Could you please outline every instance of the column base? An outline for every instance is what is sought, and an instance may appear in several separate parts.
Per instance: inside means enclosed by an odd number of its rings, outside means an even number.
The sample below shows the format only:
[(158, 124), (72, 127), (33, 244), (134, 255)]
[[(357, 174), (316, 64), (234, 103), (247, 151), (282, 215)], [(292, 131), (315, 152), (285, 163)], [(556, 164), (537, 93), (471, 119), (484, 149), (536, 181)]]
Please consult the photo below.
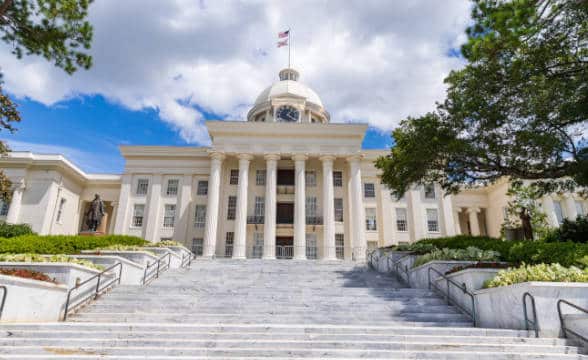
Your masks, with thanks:
[(341, 260), (335, 257), (324, 257), (319, 260), (321, 261), (341, 261)]
[(276, 257), (274, 256), (265, 256), (261, 258), (263, 259), (261, 260), (276, 260)]
[(231, 259), (236, 260), (243, 260), (247, 259), (246, 256), (234, 256), (232, 257), (231, 258)]

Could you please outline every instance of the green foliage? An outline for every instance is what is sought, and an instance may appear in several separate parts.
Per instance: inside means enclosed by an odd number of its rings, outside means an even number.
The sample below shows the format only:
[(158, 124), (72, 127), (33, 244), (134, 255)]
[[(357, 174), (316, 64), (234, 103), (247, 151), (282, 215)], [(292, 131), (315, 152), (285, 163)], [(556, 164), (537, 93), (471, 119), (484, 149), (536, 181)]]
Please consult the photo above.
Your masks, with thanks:
[(545, 240), (547, 241), (558, 241), (563, 242), (568, 241), (578, 243), (588, 243), (588, 216), (578, 216), (574, 222), (565, 218), (560, 228), (559, 227), (555, 233), (555, 235)]
[[(96, 248), (96, 250), (100, 250), (121, 251), (138, 251), (147, 252), (152, 254), (155, 255), (155, 253), (154, 252), (144, 248), (143, 246), (131, 245), (117, 244), (113, 244), (115, 245), (112, 245)], [(145, 242), (144, 245), (147, 246), (151, 246), (151, 243)]]
[(9, 224), (4, 222), (0, 222), (0, 238), (10, 238), (25, 235), (35, 235), (31, 228), (29, 224)]
[(63, 263), (69, 263), (76, 264), (101, 271), (105, 269), (102, 265), (97, 265), (87, 260), (74, 258), (66, 255), (60, 254), (48, 256), (39, 255), (39, 254), (26, 253), (24, 254), (0, 254), (0, 262), (40, 262)]
[(503, 286), (532, 281), (557, 282), (588, 282), (588, 269), (582, 270), (574, 266), (567, 268), (555, 263), (553, 264), (523, 265), (518, 268), (501, 270), (494, 279), (487, 281), (484, 286), (488, 288)]
[(530, 233), (528, 237), (533, 237), (525, 240), (530, 240), (540, 238), (546, 236), (550, 231), (547, 220), (547, 216), (543, 211), (538, 201), (544, 194), (543, 189), (533, 184), (526, 186), (518, 181), (514, 181), (510, 186), (507, 195), (512, 199), (508, 202), (507, 211), (507, 218), (502, 225), (504, 229), (514, 229), (524, 227), (522, 217), (529, 216), (527, 222), (530, 226)]
[(141, 245), (146, 244), (144, 240), (135, 236), (114, 235), (98, 236), (94, 237), (90, 236), (78, 236), (60, 235), (50, 236), (26, 235), (12, 238), (0, 238), (0, 253), (8, 253), (17, 254), (22, 253), (45, 254), (76, 254), (83, 250), (89, 250), (116, 244), (133, 245)]
[[(580, 138), (588, 118), (588, 71), (588, 1), (550, 0), (535, 1), (527, 0), (473, 0), (472, 26), (467, 30), (468, 42), (462, 47), (462, 53), (469, 63), (463, 68), (453, 72), (444, 80), (448, 86), (446, 100), (438, 105), (436, 111), (414, 118), (406, 118), (393, 133), (395, 145), (389, 155), (378, 159), (376, 165), (382, 172), (382, 179), (396, 195), (401, 195), (415, 184), (438, 182), (446, 191), (455, 192), (463, 185), (491, 183), (501, 178), (537, 180), (541, 186), (551, 190), (569, 190), (577, 185), (588, 186), (588, 156), (587, 143)], [(566, 177), (571, 180), (559, 180)]]
[(165, 240), (163, 241), (162, 241), (150, 244), (149, 246), (155, 247), (159, 247), (178, 246), (184, 246), (184, 245), (176, 241), (169, 240)]
[(404, 245), (400, 245), (398, 246), (393, 250), (398, 251), (409, 251), (413, 253), (414, 255), (418, 255), (430, 253), (432, 251), (438, 249), (435, 245), (423, 242), (418, 242), (409, 244)]
[(469, 247), (465, 249), (450, 249), (446, 248), (440, 249), (436, 249), (429, 253), (418, 257), (417, 258), (413, 266), (416, 267), (427, 263), (428, 262), (438, 260), (472, 261), (497, 261), (501, 255), (496, 251), (488, 250), (484, 250), (474, 247)]

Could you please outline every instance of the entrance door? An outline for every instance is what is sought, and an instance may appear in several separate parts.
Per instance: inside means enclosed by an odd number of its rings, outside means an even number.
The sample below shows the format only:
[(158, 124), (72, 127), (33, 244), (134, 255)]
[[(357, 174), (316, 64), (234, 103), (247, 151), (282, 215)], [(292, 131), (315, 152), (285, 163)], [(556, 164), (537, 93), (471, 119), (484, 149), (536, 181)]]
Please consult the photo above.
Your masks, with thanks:
[(294, 204), (292, 203), (277, 203), (277, 224), (293, 224), (294, 222)]
[(279, 259), (292, 259), (293, 255), (293, 237), (276, 237), (276, 258)]

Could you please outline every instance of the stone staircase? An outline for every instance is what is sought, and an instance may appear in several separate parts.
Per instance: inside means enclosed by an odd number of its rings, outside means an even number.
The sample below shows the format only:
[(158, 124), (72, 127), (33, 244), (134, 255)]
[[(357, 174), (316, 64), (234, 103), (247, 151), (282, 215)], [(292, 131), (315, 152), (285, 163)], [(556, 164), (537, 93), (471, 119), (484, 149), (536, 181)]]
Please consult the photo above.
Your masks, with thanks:
[(534, 338), (524, 331), (473, 328), (469, 319), (429, 290), (405, 288), (393, 278), (350, 263), (334, 263), (254, 260), (240, 261), (225, 260), (207, 261), (195, 261), (190, 270), (171, 270), (146, 287), (120, 286), (71, 317), (67, 323), (36, 324), (7, 324), (0, 326), (0, 359), (199, 359), (204, 358), (243, 359), (263, 358), (396, 359), (587, 359), (574, 344), (562, 339)]

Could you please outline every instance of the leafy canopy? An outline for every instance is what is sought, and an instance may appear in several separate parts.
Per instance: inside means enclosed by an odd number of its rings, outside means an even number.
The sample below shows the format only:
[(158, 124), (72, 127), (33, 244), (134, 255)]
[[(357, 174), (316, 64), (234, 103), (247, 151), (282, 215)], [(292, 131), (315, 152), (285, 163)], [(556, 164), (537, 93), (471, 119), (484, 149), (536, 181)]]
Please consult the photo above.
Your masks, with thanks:
[[(446, 100), (438, 104), (436, 110), (419, 117), (405, 119), (393, 133), (395, 144), (389, 155), (378, 159), (376, 165), (383, 173), (382, 180), (401, 196), (413, 183), (439, 182), (446, 191), (455, 192), (462, 185), (493, 182), (500, 178), (540, 180), (540, 186), (549, 191), (569, 189), (577, 185), (588, 185), (588, 154), (586, 134), (588, 112), (588, 0), (474, 0), (472, 13), (473, 25), (467, 29), (468, 41), (462, 48), (462, 54), (468, 62), (464, 69), (452, 71), (445, 80), (448, 87)], [(571, 180), (559, 181), (564, 177)]]

